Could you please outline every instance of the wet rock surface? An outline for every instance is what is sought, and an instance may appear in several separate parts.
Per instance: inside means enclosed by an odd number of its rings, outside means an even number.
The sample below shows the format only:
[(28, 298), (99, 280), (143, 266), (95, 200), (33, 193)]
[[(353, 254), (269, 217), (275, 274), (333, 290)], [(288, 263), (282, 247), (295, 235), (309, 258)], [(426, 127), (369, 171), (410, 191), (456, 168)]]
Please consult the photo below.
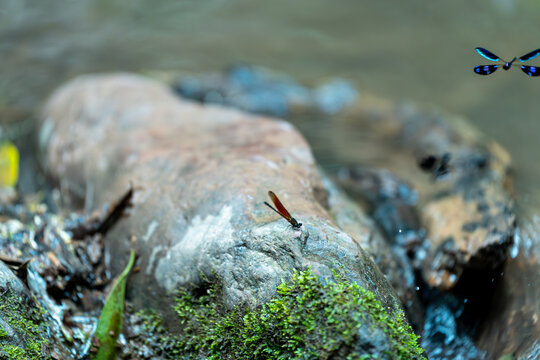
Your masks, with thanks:
[[(425, 310), (424, 336), (423, 345), (431, 358), (461, 358), (466, 359), (491, 358), (508, 352), (508, 348), (496, 350), (485, 337), (478, 350), (474, 343), (484, 325), (493, 329), (494, 313), (490, 306), (518, 310), (507, 302), (495, 300), (497, 294), (515, 292), (501, 283), (509, 248), (512, 244), (516, 227), (516, 218), (508, 174), (510, 163), (508, 154), (496, 144), (486, 139), (460, 120), (432, 109), (423, 109), (413, 106), (393, 106), (367, 97), (365, 104), (353, 109), (341, 119), (357, 131), (370, 132), (371, 136), (363, 146), (372, 146), (378, 150), (377, 160), (365, 158), (362, 162), (391, 170), (392, 176), (379, 171), (374, 181), (373, 171), (365, 171), (363, 166), (351, 166), (339, 173), (340, 184), (353, 193), (365, 198), (374, 218), (393, 244), (400, 244), (408, 254), (416, 274), (420, 275), (416, 280)], [(507, 337), (504, 342), (509, 347), (521, 350), (523, 340), (530, 344), (528, 331), (522, 331), (511, 340)], [(403, 195), (404, 186), (410, 186), (417, 195), (416, 199)], [(532, 315), (537, 311), (529, 306), (527, 312)], [(363, 153), (358, 151), (360, 160)]]
[(24, 285), (20, 279), (16, 276), (10, 267), (3, 262), (5, 261), (0, 261), (0, 287), (4, 290), (1, 292), (5, 292), (7, 288), (16, 294), (20, 296), (27, 296), (29, 295)]
[(486, 357), (486, 353), (476, 348), (471, 337), (458, 329), (459, 324), (456, 320), (456, 313), (458, 318), (463, 310), (463, 306), (455, 301), (437, 301), (430, 304), (427, 308), (425, 318), (424, 339), (423, 346), (429, 354), (429, 359), (482, 359)]
[[(45, 107), (42, 130), (46, 166), (60, 181), (62, 186), (94, 203), (109, 201), (133, 182), (135, 189), (131, 215), (110, 232), (106, 245), (114, 272), (119, 272), (124, 264), (115, 259), (126, 259), (129, 248), (135, 248), (139, 256), (140, 271), (131, 278), (130, 298), (137, 308), (150, 306), (165, 312), (172, 306), (170, 296), (180, 286), (203, 286), (205, 279), (219, 279), (223, 287), (222, 302), (228, 306), (247, 304), (256, 305), (269, 300), (282, 280), (290, 278), (293, 270), (309, 267), (319, 276), (331, 278), (334, 271), (370, 290), (392, 315), (400, 306), (393, 289), (360, 245), (373, 231), (369, 223), (358, 225), (354, 236), (342, 230), (332, 219), (327, 202), (328, 194), (306, 142), (289, 123), (211, 106), (203, 106), (177, 99), (165, 86), (150, 80), (126, 74), (122, 75), (80, 77), (56, 92)], [(264, 205), (269, 189), (274, 190), (296, 219), (304, 224), (296, 230)], [(376, 347), (378, 342), (364, 339)], [(165, 318), (172, 324), (175, 318)]]

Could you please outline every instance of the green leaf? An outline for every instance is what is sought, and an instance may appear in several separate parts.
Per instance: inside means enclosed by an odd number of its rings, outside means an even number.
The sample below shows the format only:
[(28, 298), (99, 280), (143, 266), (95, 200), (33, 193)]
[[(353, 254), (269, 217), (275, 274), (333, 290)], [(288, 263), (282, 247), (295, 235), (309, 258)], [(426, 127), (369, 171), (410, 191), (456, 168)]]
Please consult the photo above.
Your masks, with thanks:
[(125, 289), (127, 280), (133, 266), (135, 259), (135, 252), (131, 250), (130, 258), (128, 264), (120, 276), (116, 280), (109, 294), (99, 319), (95, 334), (98, 344), (98, 352), (91, 358), (95, 360), (111, 360), (116, 359), (116, 343), (122, 328), (122, 323), (124, 308)]

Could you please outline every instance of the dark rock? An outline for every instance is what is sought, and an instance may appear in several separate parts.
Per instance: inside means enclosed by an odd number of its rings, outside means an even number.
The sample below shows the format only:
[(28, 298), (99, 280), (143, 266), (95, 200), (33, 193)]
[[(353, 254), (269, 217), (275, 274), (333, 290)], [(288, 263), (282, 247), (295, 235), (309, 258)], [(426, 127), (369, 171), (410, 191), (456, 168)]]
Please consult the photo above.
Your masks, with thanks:
[(431, 340), (431, 343), (443, 343), (444, 345), (448, 345), (452, 343), (456, 337), (457, 328), (456, 327), (456, 323), (454, 317), (454, 312), (444, 305), (433, 304), (427, 308), (426, 313), (424, 332), (424, 335)]
[[(130, 296), (136, 306), (152, 306), (165, 312), (172, 306), (170, 296), (181, 286), (203, 286), (205, 279), (219, 279), (223, 289), (221, 301), (228, 306), (247, 304), (256, 305), (269, 300), (283, 279), (289, 279), (294, 270), (309, 267), (319, 276), (331, 277), (334, 270), (372, 292), (392, 316), (399, 307), (394, 291), (360, 244), (368, 242), (362, 236), (370, 236), (371, 230), (357, 231), (353, 237), (335, 224), (327, 206), (328, 197), (307, 143), (290, 124), (282, 121), (252, 116), (218, 107), (202, 106), (177, 99), (163, 85), (132, 75), (83, 76), (69, 83), (56, 92), (45, 107), (42, 134), (46, 166), (59, 180), (64, 187), (84, 196), (93, 203), (111, 201), (132, 182), (138, 190), (134, 192), (132, 215), (108, 233), (107, 244), (113, 269), (118, 273), (123, 267), (129, 248), (135, 247), (140, 257), (140, 272), (132, 276)], [(294, 217), (304, 224), (299, 230), (292, 229), (288, 223), (263, 205), (269, 189), (275, 191)], [(129, 240), (133, 234), (138, 240), (134, 243)]]
[(399, 243), (405, 246), (423, 243), (425, 236), (415, 206), (418, 200), (418, 195), (416, 190), (386, 170), (376, 170), (359, 167), (351, 167), (343, 170), (338, 174), (339, 182), (355, 196), (366, 201), (369, 206), (371, 215), (383, 231), (389, 241)]
[(493, 295), (490, 299), (489, 310), (484, 322), (479, 330), (479, 346), (487, 352), (489, 358), (496, 358), (505, 354), (513, 354), (512, 358), (518, 359), (529, 360), (540, 358), (540, 322), (539, 318), (540, 310), (540, 288), (539, 284), (540, 264), (540, 243), (538, 235), (540, 228), (539, 218), (535, 216), (531, 219), (524, 219), (519, 226), (510, 252), (510, 256), (505, 265), (493, 278), (497, 280)]
[(465, 331), (459, 330), (462, 325), (461, 317), (465, 310), (466, 303), (451, 295), (439, 295), (428, 304), (426, 310), (422, 345), (425, 349), (430, 359), (460, 359), (467, 360), (486, 359), (486, 354), (481, 350), (477, 349), (471, 336)]

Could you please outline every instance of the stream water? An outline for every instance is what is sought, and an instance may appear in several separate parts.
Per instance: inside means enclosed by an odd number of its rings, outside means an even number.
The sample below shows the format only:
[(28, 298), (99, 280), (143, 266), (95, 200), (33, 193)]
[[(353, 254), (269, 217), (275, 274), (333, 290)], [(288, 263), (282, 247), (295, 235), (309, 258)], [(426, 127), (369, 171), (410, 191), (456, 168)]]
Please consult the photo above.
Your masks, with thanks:
[[(482, 46), (509, 60), (540, 47), (540, 4), (539, 0), (429, 1), (422, 0), (342, 1), (309, 0), (256, 2), (245, 0), (172, 1), (166, 0), (78, 0), (0, 0), (0, 107), (24, 113), (35, 113), (51, 91), (66, 80), (82, 73), (121, 70), (143, 72), (147, 70), (194, 72), (219, 71), (231, 64), (240, 62), (257, 64), (289, 74), (301, 83), (314, 84), (332, 77), (346, 78), (360, 90), (397, 101), (405, 100), (434, 105), (464, 117), (509, 150), (514, 162), (514, 182), (518, 206), (527, 228), (510, 254), (515, 258), (520, 251), (537, 260), (540, 205), (540, 165), (538, 161), (540, 125), (540, 79), (527, 76), (516, 67), (487, 76), (478, 76), (471, 71), (475, 65), (490, 63), (474, 51), (475, 46)], [(361, 141), (363, 134), (333, 132), (331, 123), (310, 123), (306, 121), (296, 124), (312, 145), (316, 156), (324, 166), (331, 167), (355, 155), (346, 153), (352, 142)], [(529, 284), (538, 284), (538, 268), (524, 274)], [(340, 137), (338, 141), (327, 141), (328, 136)], [(19, 136), (27, 136), (30, 130), (26, 130)], [(538, 58), (530, 63), (540, 65)]]
[[(540, 208), (540, 164), (537, 160), (540, 146), (537, 136), (540, 132), (539, 80), (525, 76), (516, 66), (507, 72), (500, 71), (486, 78), (472, 73), (473, 66), (489, 62), (474, 52), (475, 46), (484, 46), (504, 58), (518, 57), (538, 47), (540, 4), (537, 0), (490, 0), (475, 2), (465, 0), (425, 2), (421, 0), (349, 1), (298, 0), (292, 3), (284, 0), (256, 3), (246, 0), (221, 0), (172, 2), (165, 0), (83, 0), (79, 1), (47, 0), (0, 0), (0, 103), (14, 108), (35, 109), (49, 92), (65, 80), (81, 73), (118, 70), (143, 71), (147, 69), (180, 70), (188, 72), (220, 70), (238, 61), (266, 66), (291, 75), (300, 82), (311, 83), (335, 76), (346, 78), (360, 89), (395, 100), (409, 99), (418, 102), (437, 105), (451, 112), (460, 114), (510, 150), (515, 164), (515, 184), (519, 197), (536, 209)], [(325, 140), (319, 141), (319, 126), (301, 128), (319, 154), (324, 154)]]

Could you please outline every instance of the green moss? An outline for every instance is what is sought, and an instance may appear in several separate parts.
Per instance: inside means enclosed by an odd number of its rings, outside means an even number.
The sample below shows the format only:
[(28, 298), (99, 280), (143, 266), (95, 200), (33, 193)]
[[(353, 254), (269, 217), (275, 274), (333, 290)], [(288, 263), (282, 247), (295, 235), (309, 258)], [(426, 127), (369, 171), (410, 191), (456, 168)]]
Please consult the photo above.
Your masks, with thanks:
[[(406, 323), (403, 313), (399, 309), (393, 317), (389, 315), (371, 292), (336, 275), (336, 280), (323, 283), (309, 270), (302, 272), (295, 272), (291, 281), (282, 283), (277, 289), (278, 295), (266, 304), (256, 309), (236, 308), (231, 311), (223, 307), (214, 290), (210, 289), (206, 295), (196, 297), (183, 290), (179, 295), (175, 309), (179, 317), (182, 329), (170, 354), (172, 358), (197, 359), (325, 359), (336, 357), (350, 359), (372, 359), (376, 358), (395, 359), (424, 359), (422, 350), (417, 343), (417, 337)], [(386, 336), (388, 345), (375, 345), (376, 340)]]
[(6, 330), (0, 325), (0, 339), (7, 336), (8, 334)]
[(23, 359), (27, 358), (25, 350), (17, 346), (11, 345), (6, 345), (2, 347), (2, 351), (5, 352), (6, 355), (9, 360)]
[(18, 359), (22, 360), (31, 359), (49, 359), (49, 357), (42, 352), (48, 344), (46, 323), (43, 320), (43, 310), (38, 306), (26, 300), (9, 292), (2, 297), (2, 302), (0, 305), (0, 314), (10, 327), (26, 345), (25, 347), (13, 345), (6, 330), (2, 328), (0, 332), (0, 359)]

